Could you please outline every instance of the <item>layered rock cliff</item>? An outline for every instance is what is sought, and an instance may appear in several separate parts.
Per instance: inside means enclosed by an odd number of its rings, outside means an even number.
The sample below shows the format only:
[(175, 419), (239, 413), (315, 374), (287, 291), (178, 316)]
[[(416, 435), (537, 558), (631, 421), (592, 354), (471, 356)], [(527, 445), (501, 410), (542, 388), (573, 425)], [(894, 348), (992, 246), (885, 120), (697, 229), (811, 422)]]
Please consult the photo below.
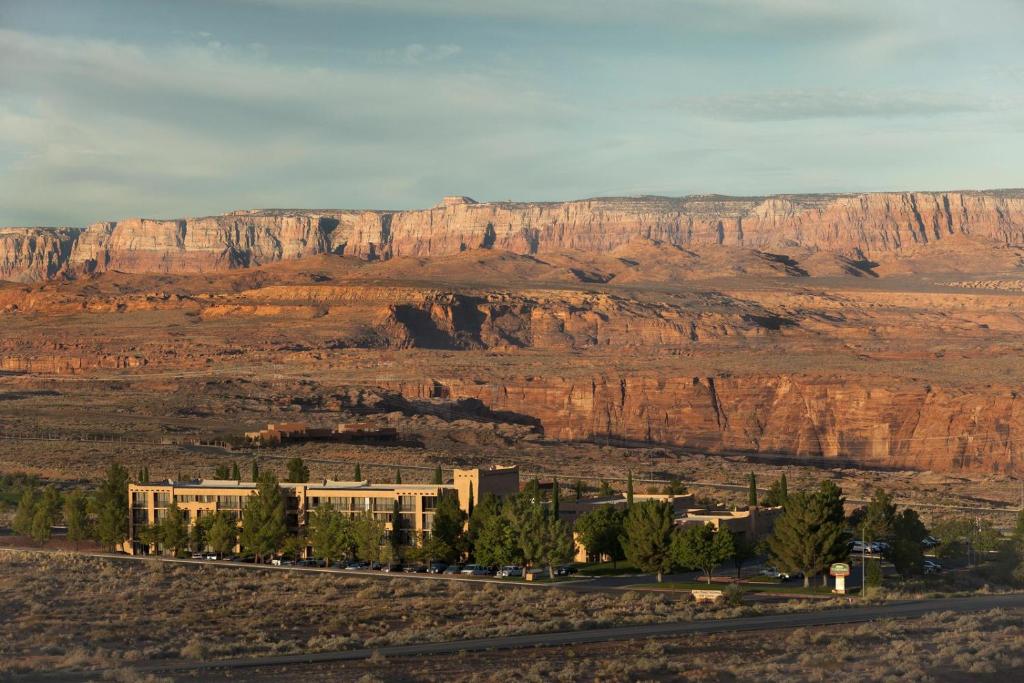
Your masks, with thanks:
[[(734, 198), (721, 196), (610, 198), (554, 203), (478, 203), (463, 197), (450, 197), (432, 209), (404, 211), (239, 211), (220, 216), (172, 220), (133, 219), (93, 224), (76, 238), (69, 233), (15, 231), (21, 238), (5, 239), (0, 232), (0, 278), (22, 280), (108, 271), (182, 273), (249, 266), (325, 253), (343, 254), (364, 259), (386, 259), (399, 256), (442, 256), (475, 249), (501, 249), (521, 254), (542, 254), (563, 251), (603, 253), (642, 238), (682, 247), (725, 245), (785, 253), (793, 249), (821, 250), (859, 259), (911, 254), (956, 236), (970, 236), (1002, 245), (1024, 245), (1024, 191), (889, 193)], [(30, 246), (43, 240), (60, 246)], [(64, 249), (69, 237), (76, 242), (71, 250)]]
[(40, 228), (0, 228), (0, 280), (8, 280), (20, 282), (37, 282), (55, 277), (66, 268), (75, 241), (79, 234), (80, 230), (69, 228), (46, 229)]

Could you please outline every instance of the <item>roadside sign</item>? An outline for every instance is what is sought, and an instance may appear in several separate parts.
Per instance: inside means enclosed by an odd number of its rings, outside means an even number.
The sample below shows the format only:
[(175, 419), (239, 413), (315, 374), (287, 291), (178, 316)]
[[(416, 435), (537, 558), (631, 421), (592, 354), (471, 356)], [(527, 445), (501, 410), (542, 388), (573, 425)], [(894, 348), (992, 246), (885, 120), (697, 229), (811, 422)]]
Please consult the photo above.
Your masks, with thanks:
[(845, 563), (833, 563), (830, 568), (830, 575), (836, 577), (843, 576), (841, 577), (849, 576), (851, 572), (849, 564)]
[(709, 601), (711, 602), (716, 601), (722, 597), (724, 591), (718, 590), (705, 590), (695, 589), (691, 591), (695, 601), (700, 602)]

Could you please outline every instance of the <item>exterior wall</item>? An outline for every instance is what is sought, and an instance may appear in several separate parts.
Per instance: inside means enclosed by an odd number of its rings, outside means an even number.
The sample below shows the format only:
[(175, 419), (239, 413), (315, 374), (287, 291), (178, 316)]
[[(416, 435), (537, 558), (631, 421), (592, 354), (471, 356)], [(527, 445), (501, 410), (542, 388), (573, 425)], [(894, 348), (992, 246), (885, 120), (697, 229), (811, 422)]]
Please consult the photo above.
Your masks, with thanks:
[(473, 502), (478, 503), (484, 494), (491, 493), (501, 498), (517, 494), (519, 490), (519, 476), (518, 467), (514, 466), (507, 467), (498, 466), (487, 469), (454, 469), (454, 487), (458, 493), (460, 506), (465, 512), (469, 513), (468, 504), (471, 490)]
[[(428, 534), (432, 528), (434, 511), (440, 496), (458, 494), (460, 507), (468, 512), (469, 488), (473, 489), (475, 501), (488, 492), (503, 496), (518, 492), (518, 468), (503, 468), (456, 470), (456, 485), (411, 484), (403, 485), (370, 485), (365, 482), (338, 482), (280, 483), (285, 498), (288, 525), (294, 530), (308, 525), (310, 513), (319, 506), (329, 502), (340, 512), (353, 516), (369, 513), (382, 522), (389, 533), (394, 531), (394, 510), (397, 502), (399, 510), (399, 529), (410, 541)], [(258, 486), (252, 482), (206, 480), (199, 482), (171, 482), (128, 485), (129, 509), (129, 537), (121, 548), (131, 554), (147, 553), (151, 550), (135, 542), (140, 528), (158, 524), (171, 502), (177, 503), (190, 529), (200, 517), (222, 511), (232, 514), (240, 522), (247, 498), (256, 492)], [(274, 425), (278, 427), (289, 427), (294, 425)]]

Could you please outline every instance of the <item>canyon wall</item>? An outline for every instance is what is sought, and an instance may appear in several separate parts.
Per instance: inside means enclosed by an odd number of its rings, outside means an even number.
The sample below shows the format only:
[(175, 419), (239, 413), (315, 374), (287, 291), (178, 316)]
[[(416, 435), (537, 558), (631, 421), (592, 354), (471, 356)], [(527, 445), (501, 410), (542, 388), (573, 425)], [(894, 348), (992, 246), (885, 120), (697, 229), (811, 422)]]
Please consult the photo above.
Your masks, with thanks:
[[(501, 249), (525, 255), (560, 251), (605, 252), (634, 240), (654, 240), (680, 246), (728, 245), (771, 251), (805, 248), (870, 259), (915, 252), (955, 236), (971, 236), (1002, 244), (1024, 244), (1024, 191), (991, 192), (881, 193), (850, 195), (789, 195), (761, 198), (703, 196), (680, 198), (607, 198), (555, 203), (478, 203), (464, 197), (451, 197), (432, 209), (404, 211), (285, 210), (239, 211), (219, 216), (171, 220), (131, 219), (93, 224), (80, 235), (14, 229), (22, 237), (4, 238), (11, 230), (0, 231), (0, 279), (24, 280), (107, 271), (177, 273), (243, 267), (325, 253), (341, 254), (366, 259), (448, 255), (474, 249)], [(46, 244), (65, 245), (69, 237), (75, 242), (71, 250)]]
[(729, 377), (708, 377), (600, 374), (584, 380), (545, 376), (490, 382), (444, 379), (392, 385), (407, 398), (477, 399), (493, 411), (519, 414), (538, 419), (548, 439), (657, 443), (695, 449), (702, 452), (781, 454), (826, 461), (848, 461), (876, 466), (943, 471), (1021, 472), (1024, 453), (1024, 403), (1012, 388), (988, 386), (975, 390), (909, 382), (880, 387), (866, 378), (847, 379), (788, 375)]

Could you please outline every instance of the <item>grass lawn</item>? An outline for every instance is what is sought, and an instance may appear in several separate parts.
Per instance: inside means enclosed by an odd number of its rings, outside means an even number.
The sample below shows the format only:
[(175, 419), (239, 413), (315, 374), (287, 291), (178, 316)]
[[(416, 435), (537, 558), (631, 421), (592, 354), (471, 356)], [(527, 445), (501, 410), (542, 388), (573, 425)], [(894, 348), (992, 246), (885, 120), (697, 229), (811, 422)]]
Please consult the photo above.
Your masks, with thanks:
[(620, 561), (616, 563), (608, 562), (587, 564), (578, 566), (579, 573), (589, 576), (615, 576), (622, 575), (639, 574), (643, 573), (639, 569), (625, 561)]

